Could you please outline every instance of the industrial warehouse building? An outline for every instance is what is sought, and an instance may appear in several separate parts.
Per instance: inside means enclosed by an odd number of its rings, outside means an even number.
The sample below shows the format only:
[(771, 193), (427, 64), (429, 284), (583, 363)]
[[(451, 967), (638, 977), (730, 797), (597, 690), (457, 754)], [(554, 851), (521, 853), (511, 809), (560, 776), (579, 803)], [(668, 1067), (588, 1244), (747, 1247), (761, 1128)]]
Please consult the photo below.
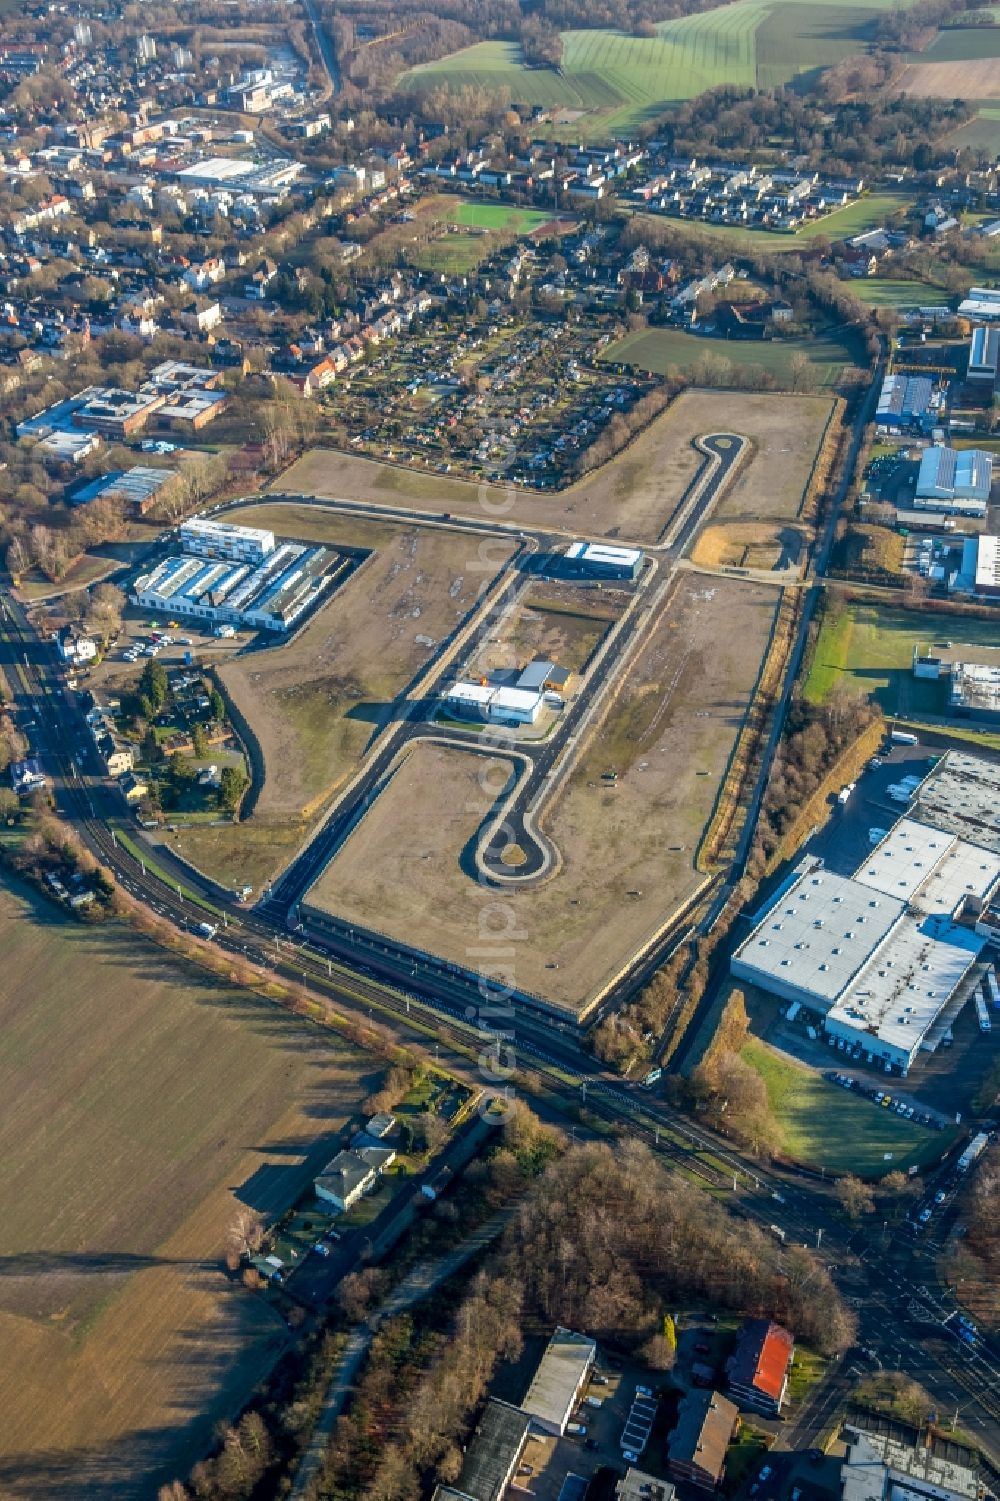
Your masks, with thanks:
[(1000, 665), (993, 666), (957, 662), (952, 665), (949, 695), (949, 712), (959, 717), (973, 718), (995, 724), (1000, 724)]
[(961, 564), (948, 578), (948, 591), (995, 602), (1000, 596), (1000, 539), (996, 535), (984, 535), (976, 537), (966, 537), (962, 544)]
[(972, 332), (968, 368), (968, 381), (995, 386), (1000, 362), (1000, 328), (977, 327)]
[(990, 321), (1000, 318), (1000, 289), (973, 287), (966, 298), (960, 303), (957, 311), (959, 317), (973, 320)]
[(876, 415), (876, 422), (887, 427), (898, 428), (921, 423), (930, 411), (934, 382), (927, 376), (908, 377), (900, 374), (886, 375), (880, 395)]
[(457, 717), (487, 722), (510, 727), (534, 724), (540, 715), (544, 700), (542, 691), (459, 681), (452, 685), (445, 694), (442, 701), (443, 709)]
[(992, 482), (992, 455), (979, 449), (957, 450), (935, 444), (924, 450), (920, 463), (914, 500), (914, 508), (984, 518), (989, 501)]
[(597, 1343), (588, 1337), (558, 1326), (552, 1336), (532, 1380), (522, 1406), (522, 1411), (529, 1416), (535, 1429), (543, 1433), (562, 1436), (587, 1382), (596, 1358)]
[(285, 632), (316, 603), (338, 577), (347, 575), (348, 560), (324, 547), (289, 541), (276, 542), (272, 532), (205, 521), (190, 521), (180, 529), (184, 553), (171, 555), (134, 580), (131, 598), (140, 608), (179, 615), (209, 624), (241, 624), (256, 628)]
[(563, 569), (570, 576), (595, 579), (636, 580), (641, 570), (645, 556), (642, 550), (610, 546), (605, 544), (577, 542), (569, 545), (562, 555)]
[[(954, 779), (944, 768), (945, 792), (934, 792), (937, 771), (918, 792), (915, 813), (900, 820), (851, 877), (838, 876), (813, 860), (778, 898), (731, 961), (733, 975), (821, 1015), (826, 1033), (863, 1047), (873, 1057), (907, 1071), (920, 1049), (934, 1050), (943, 1031), (949, 1006), (986, 943), (972, 925), (1000, 887), (1000, 850), (972, 842), (960, 834), (919, 819), (918, 812), (955, 799)], [(998, 768), (971, 756), (992, 773), (994, 811), (1000, 790)]]

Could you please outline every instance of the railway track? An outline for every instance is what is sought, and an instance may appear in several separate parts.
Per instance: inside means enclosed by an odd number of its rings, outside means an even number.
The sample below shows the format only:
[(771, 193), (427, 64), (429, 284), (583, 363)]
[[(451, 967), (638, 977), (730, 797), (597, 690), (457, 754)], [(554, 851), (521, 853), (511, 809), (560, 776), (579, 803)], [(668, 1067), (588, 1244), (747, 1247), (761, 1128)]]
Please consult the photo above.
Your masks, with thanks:
[[(411, 1032), (421, 1029), (455, 1049), (455, 1065), (468, 1067), (496, 1034), (466, 1019), (461, 995), (451, 1007), (444, 998), (403, 991), (385, 981), (366, 978), (334, 956), (295, 941), (280, 925), (249, 909), (188, 893), (158, 869), (155, 850), (144, 860), (119, 839), (113, 827), (96, 813), (92, 789), (82, 778), (64, 743), (66, 716), (79, 712), (37, 660), (41, 645), (11, 602), (4, 602), (3, 617), (8, 639), (22, 657), (15, 665), (21, 686), (45, 724), (44, 758), (58, 772), (57, 794), (90, 852), (109, 869), (126, 892), (183, 931), (195, 934), (199, 922), (223, 918), (213, 941), (221, 950), (291, 983), (309, 985), (330, 1006), (387, 1017)], [(756, 1184), (760, 1179), (734, 1156), (723, 1166), (704, 1160), (726, 1150), (662, 1111), (654, 1101), (636, 1100), (620, 1083), (585, 1068), (585, 1057), (562, 1064), (547, 1058), (529, 1038), (517, 1040), (518, 1069), (560, 1095), (586, 1093), (586, 1110), (610, 1123), (623, 1123), (709, 1188), (724, 1189), (739, 1180)], [(640, 1108), (643, 1115), (662, 1118), (647, 1124), (636, 1118)]]

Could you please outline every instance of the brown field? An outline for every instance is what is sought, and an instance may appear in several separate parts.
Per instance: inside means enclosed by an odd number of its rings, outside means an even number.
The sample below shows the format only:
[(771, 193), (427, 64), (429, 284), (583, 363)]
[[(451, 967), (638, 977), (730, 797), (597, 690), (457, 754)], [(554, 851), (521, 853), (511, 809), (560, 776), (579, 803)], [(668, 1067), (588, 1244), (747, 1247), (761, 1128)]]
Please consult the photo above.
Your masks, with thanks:
[(792, 517), (798, 514), (809, 475), (831, 408), (831, 397), (687, 391), (616, 459), (563, 491), (544, 494), (489, 486), (318, 449), (301, 458), (276, 484), (280, 490), (480, 517), (548, 527), (576, 535), (648, 543), (657, 541), (703, 459), (691, 442), (693, 438), (725, 429), (753, 439), (755, 456), (717, 506), (720, 515)]
[(984, 100), (1000, 99), (1000, 57), (988, 57), (946, 62), (923, 62), (905, 67), (896, 86), (900, 91), (916, 97), (936, 97)]
[(691, 552), (691, 561), (702, 567), (743, 567), (767, 569), (794, 564), (803, 554), (806, 539), (799, 529), (770, 522), (735, 522), (710, 524), (699, 533)]
[[(684, 577), (630, 673), (625, 686), (543, 823), (562, 854), (563, 866), (554, 878), (536, 887), (502, 893), (526, 939), (517, 945), (513, 983), (576, 1012), (700, 884), (696, 855), (766, 650), (779, 595), (776, 589), (731, 580)], [(476, 949), (488, 948), (488, 918), (480, 915), (498, 896), (463, 872), (458, 857), (489, 811), (510, 769), (501, 754), (488, 791), (482, 791), (484, 757), (425, 743), (412, 750), (391, 784), (309, 893), (309, 902), (465, 965), (477, 965)], [(599, 779), (612, 766), (619, 779), (611, 789)]]
[(289, 862), (306, 839), (308, 831), (307, 823), (292, 822), (285, 825), (259, 822), (253, 818), (244, 823), (232, 824), (178, 826), (177, 834), (162, 833), (163, 843), (214, 879), (231, 888), (246, 884), (252, 885), (257, 893)]
[(0, 1330), (5, 1355), (0, 1370), (0, 1497), (7, 1501), (147, 1500), (165, 1478), (183, 1473), (211, 1441), (213, 1425), (239, 1407), (285, 1345), (286, 1326), (263, 1300), (228, 1282), (220, 1268), (223, 1237), (241, 1201), (268, 1213), (296, 1198), (371, 1085), (364, 1056), (328, 1043), (273, 1007), (173, 962), (120, 927), (93, 929), (64, 923), (46, 904), (5, 888), (0, 891), (6, 981), (0, 996), (0, 1149), (5, 1167), (0, 1184)]
[(489, 638), (475, 658), (472, 671), (485, 673), (500, 669), (521, 668), (534, 658), (547, 659), (575, 674), (581, 671), (612, 624), (619, 616), (627, 601), (625, 596), (605, 593), (599, 599), (582, 595), (579, 587), (548, 581), (515, 604), (499, 625), (496, 636)]
[[(250, 826), (307, 822), (355, 769), (369, 739), (391, 720), (397, 698), (432, 655), (433, 647), (463, 619), (493, 575), (480, 564), (477, 539), (446, 532), (352, 520), (310, 507), (263, 505), (239, 513), (243, 524), (273, 527), (289, 536), (374, 547), (375, 553), (290, 644), (236, 658), (220, 670), (226, 688), (255, 731), (266, 766), (265, 781)], [(513, 551), (513, 546), (491, 549), (490, 566), (494, 573)]]

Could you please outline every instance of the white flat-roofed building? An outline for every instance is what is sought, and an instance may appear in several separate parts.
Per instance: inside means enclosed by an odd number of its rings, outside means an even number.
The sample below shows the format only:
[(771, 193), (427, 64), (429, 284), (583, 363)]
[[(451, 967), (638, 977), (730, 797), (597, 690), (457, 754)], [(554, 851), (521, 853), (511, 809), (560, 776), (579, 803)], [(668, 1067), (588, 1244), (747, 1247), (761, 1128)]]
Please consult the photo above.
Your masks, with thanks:
[(490, 701), (494, 690), (487, 685), (465, 682), (457, 682), (447, 692), (444, 697), (444, 702), (447, 709), (464, 717), (486, 718)]
[(825, 1030), (906, 1071), (920, 1048), (934, 1048), (929, 1034), (981, 951), (984, 938), (954, 919), (979, 917), (1000, 887), (1000, 851), (976, 845), (950, 832), (907, 816), (899, 821), (850, 878), (815, 869), (805, 872), (772, 906), (732, 960), (732, 974), (823, 1015)]
[(594, 1340), (559, 1326), (554, 1332), (536, 1371), (520, 1409), (531, 1418), (533, 1427), (544, 1433), (562, 1437), (595, 1361), (597, 1346)]
[(447, 710), (460, 716), (511, 726), (536, 723), (545, 699), (541, 692), (508, 687), (498, 687), (485, 684), (457, 682), (444, 694), (443, 705)]
[(824, 1012), (834, 1004), (882, 946), (905, 912), (905, 902), (870, 890), (849, 879), (822, 869), (805, 873), (772, 908), (732, 959), (732, 973), (784, 998)]
[(977, 545), (975, 567), (975, 593), (986, 597), (1000, 595), (1000, 538), (994, 535), (983, 535), (976, 539)]
[(857, 871), (853, 879), (860, 884), (907, 902), (911, 901), (950, 848), (957, 842), (955, 837), (905, 817), (897, 823)]
[(1000, 664), (992, 665), (955, 662), (952, 667), (949, 694), (949, 711), (958, 716), (974, 718), (992, 723), (1000, 722)]
[(961, 317), (979, 321), (989, 321), (1000, 319), (1000, 289), (973, 287), (966, 298), (959, 305), (957, 314)]
[(891, 1434), (871, 1433), (849, 1426), (845, 1431), (847, 1455), (841, 1469), (841, 1501), (975, 1501), (982, 1493), (978, 1471), (972, 1464), (965, 1465), (927, 1445), (913, 1446)]
[(907, 1070), (940, 1014), (978, 957), (984, 945), (983, 937), (942, 917), (930, 916), (920, 921), (909, 919), (900, 923), (862, 977), (828, 1012), (823, 1023), (827, 1032), (863, 1044), (874, 1056)]
[(235, 525), (204, 519), (193, 519), (183, 523), (180, 529), (181, 542), (186, 552), (202, 556), (223, 558), (255, 563), (261, 563), (275, 549), (275, 539), (272, 531)]
[(607, 577), (619, 579), (634, 579), (638, 577), (644, 558), (643, 550), (577, 541), (569, 545), (563, 556), (567, 570), (576, 575), (592, 577)]
[(995, 384), (1000, 363), (1000, 329), (980, 326), (972, 330), (968, 368), (968, 381)]
[(1000, 852), (1000, 763), (966, 752), (952, 750), (947, 753), (920, 786), (909, 814), (994, 853)]
[(543, 701), (543, 696), (540, 692), (516, 688), (500, 687), (495, 690), (489, 706), (489, 717), (496, 722), (512, 724), (530, 724), (536, 722), (539, 716)]

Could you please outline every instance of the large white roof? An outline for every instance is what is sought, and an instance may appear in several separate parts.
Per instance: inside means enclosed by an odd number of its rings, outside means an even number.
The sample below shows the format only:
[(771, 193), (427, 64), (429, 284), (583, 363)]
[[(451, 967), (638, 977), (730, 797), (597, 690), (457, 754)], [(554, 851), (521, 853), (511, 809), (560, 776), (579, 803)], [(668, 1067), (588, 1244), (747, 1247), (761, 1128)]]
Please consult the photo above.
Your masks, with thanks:
[(870, 889), (852, 880), (822, 869), (803, 875), (776, 904), (738, 952), (737, 959), (759, 972), (765, 985), (768, 978), (810, 993), (820, 1003), (832, 1004), (840, 996), (886, 938), (905, 910), (904, 901)]
[[(865, 886), (908, 902), (912, 900), (959, 842), (955, 836), (905, 817), (898, 822), (855, 873), (854, 879)], [(952, 911), (960, 898), (949, 906), (920, 904), (923, 910)], [(933, 889), (939, 904), (948, 887), (939, 881)]]
[(495, 690), (489, 686), (476, 683), (462, 682), (457, 682), (447, 691), (446, 698), (458, 702), (479, 705), (485, 707), (491, 700)]
[(920, 920), (908, 918), (900, 922), (864, 972), (828, 1012), (828, 1019), (868, 1032), (904, 1052), (914, 1051), (981, 951), (985, 939), (941, 916), (928, 916)]

